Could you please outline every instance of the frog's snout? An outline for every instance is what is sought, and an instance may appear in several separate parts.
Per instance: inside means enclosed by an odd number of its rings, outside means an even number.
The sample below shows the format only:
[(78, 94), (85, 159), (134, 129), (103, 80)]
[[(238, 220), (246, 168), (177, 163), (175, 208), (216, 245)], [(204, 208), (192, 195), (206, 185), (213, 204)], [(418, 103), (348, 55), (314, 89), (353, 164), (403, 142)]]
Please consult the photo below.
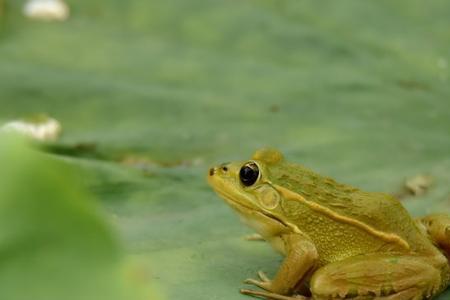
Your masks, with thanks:
[(209, 176), (214, 176), (216, 174), (220, 173), (222, 176), (222, 174), (226, 174), (229, 170), (228, 165), (228, 163), (224, 163), (219, 166), (210, 168), (209, 171)]

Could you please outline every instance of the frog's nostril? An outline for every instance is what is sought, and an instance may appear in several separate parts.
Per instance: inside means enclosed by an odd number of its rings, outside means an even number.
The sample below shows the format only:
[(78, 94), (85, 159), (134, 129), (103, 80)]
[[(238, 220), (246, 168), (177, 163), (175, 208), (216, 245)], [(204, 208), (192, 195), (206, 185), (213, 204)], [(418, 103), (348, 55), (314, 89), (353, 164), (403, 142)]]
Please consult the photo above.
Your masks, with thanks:
[(222, 170), (225, 174), (228, 170), (228, 166), (226, 166), (230, 163), (222, 163), (220, 166), (221, 172)]
[(214, 168), (210, 168), (209, 171), (209, 175), (212, 176), (214, 175), (215, 171), (215, 169)]

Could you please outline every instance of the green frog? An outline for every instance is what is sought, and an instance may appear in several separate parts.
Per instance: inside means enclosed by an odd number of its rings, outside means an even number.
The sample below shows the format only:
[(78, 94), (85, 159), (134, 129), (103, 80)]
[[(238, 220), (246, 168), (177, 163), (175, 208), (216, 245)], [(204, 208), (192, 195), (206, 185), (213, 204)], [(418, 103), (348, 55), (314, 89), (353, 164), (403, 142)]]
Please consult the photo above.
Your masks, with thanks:
[(450, 267), (447, 259), (450, 255), (450, 217), (440, 214), (428, 216), (414, 220), (400, 202), (392, 196), (382, 193), (366, 192), (318, 174), (298, 164), (287, 162), (279, 151), (261, 148), (250, 160), (223, 164), (209, 169), (208, 182), (213, 188), (240, 216), (243, 221), (251, 227), (276, 250), (285, 257), (274, 278), (270, 279), (262, 271), (258, 272), (258, 279), (248, 279), (244, 282), (258, 287), (262, 290), (241, 289), (242, 293), (268, 299), (291, 300), (307, 299), (316, 300), (415, 300), (430, 299), (444, 290), (450, 284)]

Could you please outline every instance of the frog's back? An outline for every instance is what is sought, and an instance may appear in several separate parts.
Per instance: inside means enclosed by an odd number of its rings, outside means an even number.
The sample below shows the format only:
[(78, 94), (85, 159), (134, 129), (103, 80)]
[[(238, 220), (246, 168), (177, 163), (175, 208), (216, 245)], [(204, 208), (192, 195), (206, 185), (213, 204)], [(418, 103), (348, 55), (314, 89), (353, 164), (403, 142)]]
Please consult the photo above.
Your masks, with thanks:
[[(369, 251), (411, 251), (421, 253), (432, 251), (433, 246), (427, 238), (422, 234), (409, 214), (399, 201), (387, 194), (365, 192), (350, 186), (338, 183), (330, 178), (321, 176), (301, 166), (294, 164), (285, 164), (279, 168), (271, 170), (271, 177), (274, 182), (299, 195), (307, 201), (312, 202), (322, 209), (320, 211), (297, 201), (286, 201), (286, 209), (290, 212), (294, 221), (316, 239), (318, 243), (323, 245), (324, 251), (328, 251), (329, 261), (331, 261)], [(353, 246), (349, 248), (347, 244), (351, 241)], [(362, 246), (355, 248), (358, 243)]]

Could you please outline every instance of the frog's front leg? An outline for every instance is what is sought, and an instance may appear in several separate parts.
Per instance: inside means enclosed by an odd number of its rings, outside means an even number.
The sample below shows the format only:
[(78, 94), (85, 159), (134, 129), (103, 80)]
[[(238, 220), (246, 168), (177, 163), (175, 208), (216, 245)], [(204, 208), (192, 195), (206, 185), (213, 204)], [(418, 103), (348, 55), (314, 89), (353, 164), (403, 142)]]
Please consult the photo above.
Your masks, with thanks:
[(447, 257), (450, 257), (450, 217), (445, 214), (433, 214), (424, 217), (417, 220), (418, 225), (424, 229), (430, 238), (437, 246), (443, 250)]
[[(258, 273), (261, 280), (247, 279), (244, 283), (252, 284), (272, 293), (282, 295), (292, 295), (304, 279), (315, 266), (318, 258), (318, 253), (313, 243), (303, 236), (299, 234), (288, 234), (281, 237), (284, 243), (286, 256), (274, 279), (270, 281), (262, 272)], [(244, 290), (247, 295), (252, 293), (248, 290)]]
[(327, 265), (317, 270), (311, 279), (310, 285), (312, 294), (314, 300), (342, 300), (347, 299), (358, 300), (362, 299), (391, 300), (416, 300), (429, 299), (442, 289), (442, 283), (441, 272), (430, 263), (429, 258), (418, 256), (406, 256), (390, 254), (371, 254), (353, 257)]

